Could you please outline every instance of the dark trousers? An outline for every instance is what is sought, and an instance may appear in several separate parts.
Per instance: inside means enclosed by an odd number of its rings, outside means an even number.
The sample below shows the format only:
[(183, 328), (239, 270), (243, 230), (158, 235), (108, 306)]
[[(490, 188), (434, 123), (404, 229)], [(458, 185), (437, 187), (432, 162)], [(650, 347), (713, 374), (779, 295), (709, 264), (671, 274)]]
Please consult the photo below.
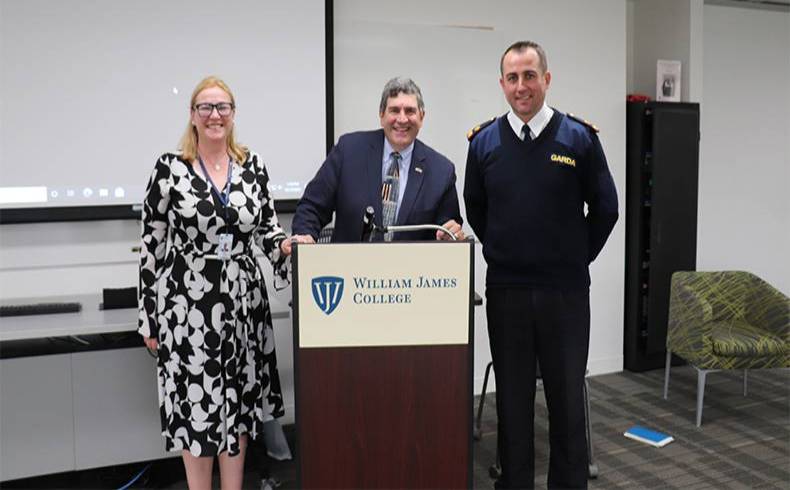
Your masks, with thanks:
[(583, 393), (589, 342), (589, 291), (562, 291), (528, 288), (491, 288), (486, 290), (488, 330), (495, 375), (499, 446), (502, 474), (495, 488), (534, 488), (534, 405), (536, 386), (536, 362), (539, 362), (549, 415), (550, 455), (548, 478), (548, 488), (587, 488), (588, 464)]

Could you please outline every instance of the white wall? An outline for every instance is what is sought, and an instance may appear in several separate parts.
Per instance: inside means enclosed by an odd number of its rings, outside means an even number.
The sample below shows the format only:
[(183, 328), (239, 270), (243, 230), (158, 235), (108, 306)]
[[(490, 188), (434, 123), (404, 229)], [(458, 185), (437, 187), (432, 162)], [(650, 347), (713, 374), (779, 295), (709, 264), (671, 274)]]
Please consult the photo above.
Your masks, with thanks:
[[(450, 2), (407, 0), (396, 5), (380, 0), (335, 0), (335, 135), (354, 130), (375, 128), (380, 125), (377, 113), (381, 90), (388, 79), (398, 75), (411, 77), (420, 85), (426, 104), (426, 119), (419, 138), (451, 159), (456, 165), (459, 197), (462, 191), (467, 145), (465, 133), (476, 124), (508, 110), (498, 83), (500, 55), (515, 40), (530, 39), (540, 42), (547, 51), (552, 80), (547, 101), (559, 109), (581, 115), (602, 128), (601, 137), (623, 203), (624, 198), (625, 100), (625, 3), (621, 0), (531, 2), (517, 1), (478, 2), (469, 0)], [(592, 268), (592, 326), (589, 367), (592, 374), (622, 370), (623, 281), (624, 225), (621, 219), (604, 251)], [(475, 309), (475, 390), (479, 390), (485, 366), (490, 359), (484, 307)], [(484, 293), (485, 265), (478, 247), (476, 265), (476, 291)]]
[(790, 199), (787, 194), (790, 178), (790, 13), (711, 5), (704, 5), (704, 102), (701, 109), (701, 149), (697, 264), (699, 270), (747, 270), (757, 274), (776, 286), (786, 294), (790, 294)]
[[(389, 77), (400, 74), (413, 77), (422, 87), (428, 110), (421, 138), (455, 162), (462, 191), (466, 147), (465, 132), (474, 124), (508, 109), (498, 86), (498, 61), (503, 49), (515, 39), (536, 39), (547, 48), (553, 79), (548, 101), (557, 108), (582, 115), (602, 128), (601, 137), (622, 201), (624, 196), (624, 102), (626, 75), (634, 65), (626, 66), (626, 27), (634, 39), (644, 34), (626, 21), (626, 3), (619, 0), (541, 2), (503, 1), (485, 5), (469, 1), (457, 2), (450, 13), (444, 1), (408, 1), (391, 10), (383, 1), (335, 0), (335, 135), (353, 130), (378, 127), (377, 106), (381, 88)], [(790, 264), (785, 255), (790, 246), (790, 206), (786, 192), (790, 164), (790, 133), (787, 116), (790, 112), (790, 60), (786, 54), (790, 39), (789, 13), (704, 5), (704, 37), (698, 31), (703, 24), (693, 4), (698, 0), (688, 0), (689, 39), (704, 38), (704, 102), (702, 106), (698, 268), (703, 269), (744, 269), (756, 272), (788, 293), (790, 289)], [(0, 295), (1, 299), (100, 293), (101, 288), (136, 285), (135, 256), (129, 251), (137, 242), (139, 224), (131, 221), (3, 225), (0, 229)], [(589, 370), (595, 374), (622, 369), (622, 337), (623, 223), (621, 219), (601, 256), (592, 267), (592, 329)], [(484, 368), (489, 359), (484, 308), (476, 308), (475, 389), (479, 390)], [(283, 385), (291, 390), (291, 330), (286, 321), (279, 321), (276, 326)], [(478, 251), (475, 290), (484, 292), (485, 264)], [(291, 296), (288, 292), (272, 293), (277, 308), (284, 311)], [(654, 12), (655, 17), (677, 15), (671, 4), (664, 13)], [(627, 8), (636, 16), (634, 5), (654, 0), (637, 0)], [(653, 90), (654, 60), (648, 63)], [(271, 162), (271, 172), (277, 172), (277, 162)], [(291, 217), (282, 217), (287, 227)]]
[(84, 294), (100, 294), (103, 288), (137, 286), (136, 254), (132, 253), (132, 247), (139, 245), (140, 224), (136, 221), (128, 220), (65, 223), (50, 223), (3, 225), (0, 229), (0, 298), (5, 299)]
[[(548, 101), (558, 109), (582, 115), (602, 128), (601, 137), (622, 200), (624, 188), (625, 3), (620, 0), (538, 2), (506, 1), (487, 3), (467, 1), (453, 3), (450, 10), (446, 1), (405, 1), (394, 8), (385, 1), (335, 0), (335, 134), (379, 126), (377, 110), (381, 87), (388, 78), (398, 74), (413, 77), (424, 91), (428, 115), (420, 138), (455, 161), (459, 177), (458, 190), (462, 191), (466, 148), (465, 132), (475, 124), (508, 109), (498, 85), (498, 62), (502, 51), (514, 40), (535, 39), (546, 47), (553, 78)], [(27, 298), (53, 295), (99, 294), (103, 287), (131, 286), (137, 283), (135, 256), (129, 251), (137, 242), (139, 224), (130, 221), (5, 225), (0, 228), (0, 298)], [(623, 255), (624, 226), (621, 219), (605, 249), (592, 268), (592, 325), (590, 369), (593, 374), (622, 369)], [(281, 378), (286, 392), (286, 409), (292, 413), (291, 325), (281, 321), (275, 322)], [(484, 308), (476, 308), (475, 387), (478, 391), (489, 355)], [(478, 251), (475, 290), (484, 292), (485, 264)], [(273, 293), (276, 307), (284, 311), (291, 294)], [(276, 174), (278, 162), (270, 162), (270, 171)]]
[(787, 192), (790, 175), (790, 14), (780, 7), (765, 9), (729, 1), (726, 6), (694, 0), (628, 0), (628, 35), (631, 46), (628, 53), (628, 91), (655, 95), (655, 64), (657, 59), (680, 59), (683, 63), (682, 99), (701, 103), (697, 269), (702, 270), (748, 270), (761, 276), (786, 293), (790, 292), (790, 260), (786, 257), (790, 246), (790, 203)]
[(700, 101), (702, 78), (702, 48), (700, 36), (702, 21), (703, 0), (629, 0), (629, 35), (632, 39), (629, 67), (629, 92), (636, 92), (656, 98), (656, 63), (658, 59), (681, 61), (681, 101)]

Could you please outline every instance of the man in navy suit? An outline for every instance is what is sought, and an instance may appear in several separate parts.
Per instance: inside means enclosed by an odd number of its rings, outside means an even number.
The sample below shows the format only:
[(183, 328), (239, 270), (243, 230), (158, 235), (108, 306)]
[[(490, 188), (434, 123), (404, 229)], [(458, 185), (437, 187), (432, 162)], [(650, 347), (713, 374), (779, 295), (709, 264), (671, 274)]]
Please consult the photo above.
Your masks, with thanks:
[[(444, 226), (459, 239), (463, 239), (454, 165), (448, 159), (417, 139), (425, 114), (423, 98), (419, 88), (411, 79), (394, 78), (385, 85), (381, 98), (379, 113), (382, 129), (350, 133), (341, 136), (306, 189), (298, 204), (292, 224), (293, 239), (302, 243), (310, 243), (317, 239), (322, 228), (332, 221), (332, 213), (336, 213), (332, 242), (359, 242), (363, 233), (363, 218), (366, 207), (373, 206), (377, 226), (388, 219), (396, 225), (435, 224)], [(453, 239), (443, 231), (397, 232), (384, 238), (398, 240)]]

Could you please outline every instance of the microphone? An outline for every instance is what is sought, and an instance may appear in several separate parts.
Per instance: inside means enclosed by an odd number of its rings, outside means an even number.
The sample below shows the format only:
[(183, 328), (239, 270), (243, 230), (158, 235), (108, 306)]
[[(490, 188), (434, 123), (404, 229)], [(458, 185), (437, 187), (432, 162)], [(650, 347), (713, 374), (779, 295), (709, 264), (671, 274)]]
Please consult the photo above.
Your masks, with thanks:
[(361, 240), (363, 242), (368, 242), (372, 241), (373, 233), (376, 229), (375, 220), (375, 212), (373, 206), (366, 206), (362, 221), (363, 225)]
[(373, 206), (366, 206), (363, 218), (363, 228), (361, 238), (361, 242), (372, 242), (374, 237), (374, 232), (386, 233), (390, 232), (394, 233), (399, 232), (413, 231), (440, 230), (452, 237), (453, 242), (457, 240), (456, 236), (446, 228), (440, 225), (431, 224), (409, 225), (396, 225), (380, 227), (375, 224), (375, 212)]

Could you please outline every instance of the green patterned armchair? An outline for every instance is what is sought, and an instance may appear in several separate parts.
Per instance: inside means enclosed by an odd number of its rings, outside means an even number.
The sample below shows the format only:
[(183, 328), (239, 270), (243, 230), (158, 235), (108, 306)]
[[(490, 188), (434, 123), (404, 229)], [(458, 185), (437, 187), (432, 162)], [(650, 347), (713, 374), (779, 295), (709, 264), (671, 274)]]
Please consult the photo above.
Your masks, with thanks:
[(676, 272), (672, 275), (667, 333), (667, 350), (663, 399), (667, 399), (670, 369), (671, 355), (675, 354), (690, 363), (698, 372), (696, 420), (697, 428), (701, 425), (706, 373), (714, 371), (732, 369), (744, 370), (744, 397), (747, 391), (747, 369), (790, 368), (790, 299), (754, 274), (740, 271), (693, 272)]

